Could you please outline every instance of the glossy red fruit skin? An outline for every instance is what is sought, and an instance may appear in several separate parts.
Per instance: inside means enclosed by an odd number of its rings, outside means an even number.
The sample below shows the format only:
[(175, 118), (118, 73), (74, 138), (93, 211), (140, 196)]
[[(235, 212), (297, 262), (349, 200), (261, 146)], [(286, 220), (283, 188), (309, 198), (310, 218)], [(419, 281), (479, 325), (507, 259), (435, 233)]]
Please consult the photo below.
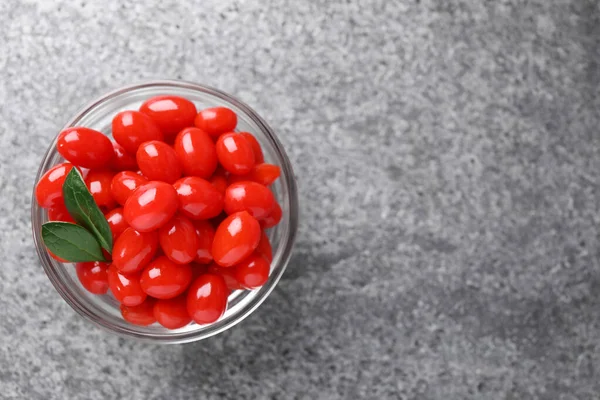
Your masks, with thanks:
[(127, 222), (134, 229), (141, 232), (149, 232), (158, 229), (172, 218), (178, 209), (179, 203), (177, 193), (172, 185), (162, 182), (156, 181), (152, 181), (137, 189), (128, 199), (124, 207), (124, 215)]
[(280, 167), (272, 164), (263, 163), (255, 165), (251, 172), (245, 175), (230, 175), (228, 180), (229, 184), (244, 181), (251, 181), (256, 182), (265, 186), (269, 186), (279, 178), (280, 174)]
[(115, 141), (112, 142), (114, 152), (113, 157), (111, 163), (111, 168), (115, 171), (127, 171), (125, 170), (134, 171), (138, 169), (136, 160), (134, 156), (126, 151), (120, 144)]
[(190, 101), (181, 97), (165, 95), (153, 97), (149, 99), (140, 106), (140, 111), (150, 117), (161, 130), (166, 137), (175, 135), (185, 128), (194, 126), (194, 122), (197, 112), (195, 105)]
[(221, 267), (213, 262), (208, 266), (207, 271), (209, 273), (221, 276), (224, 280), (229, 290), (243, 290), (244, 288), (238, 281), (235, 275), (235, 268), (229, 268)]
[(251, 145), (255, 158), (255, 164), (264, 163), (264, 157), (261, 146), (255, 136), (248, 132), (240, 132), (239, 134), (245, 138)]
[(161, 325), (169, 329), (177, 329), (189, 324), (192, 320), (187, 311), (187, 298), (184, 294), (175, 298), (163, 300), (158, 300), (154, 306), (154, 317)]
[(115, 140), (118, 143), (130, 154), (135, 155), (138, 148), (142, 143), (153, 140), (164, 141), (164, 136), (161, 130), (148, 115), (137, 111), (124, 111), (119, 113), (113, 118), (112, 125), (112, 133)]
[(200, 111), (195, 118), (194, 124), (197, 128), (201, 129), (214, 138), (218, 137), (220, 134), (233, 131), (237, 124), (237, 115), (231, 110), (224, 107), (215, 107), (213, 108), (208, 108)]
[(75, 222), (71, 216), (63, 203), (63, 204), (58, 205), (54, 208), (48, 209), (48, 221), (56, 221), (69, 222), (73, 223)]
[(187, 307), (188, 313), (197, 324), (206, 324), (215, 322), (223, 315), (226, 309), (229, 291), (223, 278), (218, 275), (207, 273), (196, 278), (189, 287), (187, 295)]
[(270, 215), (275, 205), (275, 199), (271, 191), (265, 186), (255, 182), (246, 181), (231, 184), (226, 190), (224, 202), (224, 209), (227, 214), (232, 214), (241, 211), (246, 211), (256, 219), (262, 219)]
[(192, 279), (192, 270), (189, 264), (179, 265), (172, 262), (166, 257), (162, 256), (157, 258), (145, 267), (141, 274), (140, 283), (142, 288), (148, 295), (158, 299), (168, 299), (173, 298), (183, 293), (189, 285)]
[(230, 267), (240, 262), (251, 254), (257, 247), (260, 240), (261, 232), (259, 222), (246, 211), (241, 211), (230, 215), (220, 224), (215, 233), (212, 249), (212, 255), (215, 262), (222, 267)]
[(125, 204), (127, 200), (136, 189), (149, 182), (146, 178), (132, 171), (122, 171), (113, 176), (110, 189), (112, 197), (121, 205)]
[(255, 165), (255, 159), (251, 144), (241, 135), (234, 133), (226, 133), (219, 137), (216, 144), (216, 148), (218, 160), (225, 170), (234, 175), (244, 175), (249, 173)]
[(116, 240), (129, 226), (124, 218), (123, 212), (123, 208), (119, 207), (120, 208), (116, 208), (105, 214), (105, 217), (110, 227), (113, 239), (113, 245), (116, 241)]
[(111, 193), (111, 185), (113, 177), (113, 172), (106, 170), (90, 170), (86, 177), (85, 182), (97, 205), (101, 207), (112, 208), (116, 206), (116, 202)]
[(194, 260), (198, 247), (198, 238), (195, 227), (189, 219), (181, 215), (176, 215), (158, 230), (159, 240), (160, 245), (166, 257), (173, 262), (177, 264), (187, 264)]
[(193, 221), (198, 240), (197, 244), (198, 244), (196, 253), (195, 257), (195, 261), (200, 264), (207, 264), (211, 262), (213, 258), (211, 253), (213, 240), (214, 240), (215, 230), (212, 224), (208, 221)]
[(100, 132), (88, 128), (80, 127), (74, 127), (63, 130), (59, 135), (57, 141), (57, 150), (64, 158), (73, 164), (83, 168), (94, 169), (105, 168), (109, 166), (114, 153), (113, 147), (109, 138)]
[(39, 206), (45, 208), (52, 208), (64, 205), (62, 190), (62, 186), (66, 177), (73, 167), (73, 164), (67, 163), (62, 163), (53, 167), (42, 176), (36, 186), (36, 199)]
[(184, 174), (188, 176), (195, 176), (206, 179), (212, 176), (217, 167), (217, 158), (215, 146), (211, 137), (205, 132), (197, 128), (186, 128), (177, 135), (174, 145), (174, 149), (182, 166)]
[(241, 286), (247, 289), (255, 289), (262, 286), (268, 281), (270, 269), (270, 263), (261, 255), (254, 253), (232, 268), (236, 281), (240, 283)]
[(282, 210), (278, 203), (276, 201), (273, 209), (269, 215), (263, 219), (260, 220), (260, 224), (263, 229), (267, 229), (275, 226), (281, 221), (282, 217)]
[(266, 186), (270, 185), (276, 181), (281, 175), (281, 170), (279, 166), (273, 164), (263, 163), (255, 166), (249, 175), (253, 181), (260, 183)]
[(185, 177), (175, 182), (173, 186), (176, 190), (181, 213), (194, 220), (209, 219), (219, 215), (223, 209), (223, 195), (212, 185), (207, 181), (201, 178), (195, 177)]
[(140, 283), (140, 273), (128, 274), (126, 275), (118, 271), (114, 265), (111, 265), (108, 269), (108, 281), (110, 290), (117, 301), (126, 306), (136, 306), (144, 302), (148, 295), (142, 290)]
[(264, 257), (269, 263), (272, 262), (273, 257), (272, 253), (272, 249), (269, 238), (268, 237), (265, 232), (266, 231), (262, 231), (260, 240), (255, 252), (256, 253)]
[(136, 306), (128, 306), (121, 304), (120, 308), (121, 314), (125, 320), (135, 325), (143, 326), (147, 326), (153, 324), (156, 320), (154, 313), (154, 308), (156, 300), (148, 296), (145, 301), (140, 304)]
[(139, 232), (130, 227), (123, 231), (114, 243), (112, 254), (113, 258), (113, 266), (121, 272), (127, 274), (135, 273), (143, 269), (152, 259), (155, 255), (158, 248), (158, 232)]
[(107, 271), (110, 264), (96, 261), (97, 262), (82, 262), (75, 265), (77, 275), (83, 287), (88, 291), (94, 294), (100, 295), (105, 294), (108, 290), (108, 276)]
[(182, 173), (182, 167), (175, 150), (166, 143), (157, 141), (144, 142), (140, 145), (136, 154), (136, 160), (140, 169), (144, 176), (150, 180), (155, 180), (172, 183), (181, 177)]

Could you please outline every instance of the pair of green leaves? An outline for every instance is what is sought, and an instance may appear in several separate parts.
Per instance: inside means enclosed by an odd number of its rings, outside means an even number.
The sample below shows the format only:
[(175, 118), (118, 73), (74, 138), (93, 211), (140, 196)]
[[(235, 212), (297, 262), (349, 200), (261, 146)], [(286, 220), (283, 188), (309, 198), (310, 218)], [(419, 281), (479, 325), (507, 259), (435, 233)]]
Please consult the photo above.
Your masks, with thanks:
[(71, 262), (106, 261), (102, 252), (102, 247), (111, 254), (112, 248), (112, 234), (108, 223), (86, 186), (76, 167), (72, 168), (65, 180), (62, 188), (65, 205), (70, 215), (78, 223), (56, 222), (48, 222), (42, 225), (42, 239), (49, 250), (57, 256)]

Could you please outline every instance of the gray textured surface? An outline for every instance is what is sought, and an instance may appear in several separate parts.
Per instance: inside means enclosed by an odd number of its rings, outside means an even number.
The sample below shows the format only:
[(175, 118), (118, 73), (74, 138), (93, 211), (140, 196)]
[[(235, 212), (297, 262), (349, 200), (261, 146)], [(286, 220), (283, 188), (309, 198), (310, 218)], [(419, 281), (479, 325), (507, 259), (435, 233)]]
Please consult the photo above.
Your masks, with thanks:
[[(390, 0), (304, 1), (146, 1), (144, 6), (98, 6), (85, 2), (0, 1), (0, 248), (2, 259), (0, 274), (0, 397), (31, 399), (190, 399), (194, 398), (403, 399), (597, 399), (600, 392), (600, 286), (598, 214), (600, 155), (599, 113), (600, 9), (595, 1), (411, 1)], [(280, 286), (256, 313), (231, 331), (203, 342), (182, 346), (157, 347), (119, 339), (81, 321), (56, 293), (39, 266), (30, 237), (30, 192), (39, 160), (58, 128), (85, 102), (119, 85), (153, 77), (181, 78), (213, 85), (240, 97), (262, 114), (280, 134), (295, 166), (301, 191), (302, 219), (295, 256)]]

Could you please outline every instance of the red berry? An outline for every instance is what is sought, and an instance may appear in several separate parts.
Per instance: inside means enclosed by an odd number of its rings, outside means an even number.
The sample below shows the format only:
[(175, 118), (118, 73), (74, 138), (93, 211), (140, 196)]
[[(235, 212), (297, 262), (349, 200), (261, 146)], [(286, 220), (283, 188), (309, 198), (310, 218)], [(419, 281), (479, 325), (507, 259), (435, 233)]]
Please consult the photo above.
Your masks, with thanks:
[(216, 144), (216, 150), (218, 159), (223, 168), (232, 174), (241, 175), (247, 174), (251, 171), (255, 164), (255, 159), (251, 144), (241, 135), (234, 133), (228, 133), (220, 136)]
[(156, 320), (154, 313), (154, 308), (156, 300), (152, 298), (146, 298), (146, 300), (140, 304), (136, 306), (127, 306), (122, 304), (120, 307), (121, 314), (125, 320), (133, 324), (143, 326), (147, 326), (153, 324)]
[(129, 274), (140, 271), (153, 259), (158, 247), (158, 236), (157, 232), (148, 232), (144, 233), (136, 231), (132, 228), (126, 228), (123, 232), (117, 239), (114, 244), (112, 253), (113, 259), (113, 266), (123, 273)]
[(156, 180), (171, 183), (175, 182), (182, 174), (182, 170), (180, 162), (174, 149), (165, 143), (157, 141), (149, 141), (141, 144), (138, 149), (136, 155), (136, 159), (139, 167), (144, 176), (150, 180)]
[(255, 165), (251, 172), (245, 175), (230, 175), (228, 182), (231, 184), (234, 183), (244, 181), (253, 181), (261, 184), (265, 186), (271, 185), (280, 175), (280, 169), (277, 165), (263, 163)]
[(183, 214), (193, 219), (210, 219), (220, 214), (223, 208), (223, 195), (212, 185), (207, 181), (201, 178), (195, 177), (186, 177), (179, 180), (173, 185), (177, 193), (179, 204), (179, 208)]
[(108, 223), (111, 230), (113, 239), (113, 243), (115, 243), (118, 237), (129, 227), (127, 223), (124, 218), (123, 212), (123, 208), (119, 207), (114, 209), (106, 214), (105, 217)]
[(114, 153), (111, 165), (112, 169), (116, 171), (123, 171), (127, 170), (134, 171), (138, 169), (136, 161), (134, 156), (126, 151), (118, 142), (112, 141)]
[(45, 173), (36, 185), (36, 199), (40, 207), (47, 208), (52, 208), (60, 206), (64, 206), (62, 187), (66, 177), (73, 167), (73, 164), (67, 163), (63, 163), (55, 166)]
[(190, 220), (181, 215), (175, 215), (173, 218), (159, 229), (159, 243), (165, 255), (172, 261), (177, 264), (186, 264), (190, 262), (195, 258), (198, 246), (198, 237), (196, 233), (196, 229)]
[(256, 249), (256, 253), (262, 255), (267, 261), (272, 262), (273, 257), (272, 253), (272, 249), (269, 238), (268, 237), (264, 231), (261, 232), (261, 237), (258, 245)]
[(246, 211), (255, 218), (262, 219), (270, 215), (275, 205), (275, 199), (271, 191), (265, 186), (255, 182), (247, 181), (232, 184), (226, 189), (224, 204), (224, 209), (226, 213), (231, 214), (240, 211)]
[(261, 226), (263, 229), (267, 229), (275, 226), (281, 221), (282, 217), (282, 212), (281, 208), (277, 202), (276, 201), (273, 209), (269, 215), (260, 221)]
[(231, 290), (243, 290), (244, 288), (237, 279), (235, 275), (235, 268), (229, 268), (221, 267), (214, 262), (208, 266), (207, 272), (213, 274), (221, 276), (224, 280), (227, 286)]
[(255, 162), (258, 164), (259, 163), (263, 163), (264, 161), (264, 157), (261, 146), (260, 145), (258, 141), (255, 137), (255, 136), (248, 132), (240, 132), (239, 134), (242, 136), (251, 144), (255, 158)]
[(189, 264), (179, 265), (174, 263), (164, 256), (156, 259), (149, 264), (143, 271), (141, 275), (140, 282), (141, 286), (145, 293), (157, 299), (169, 299), (177, 296), (183, 293), (190, 284), (192, 277), (192, 270)]
[(266, 163), (262, 163), (255, 166), (249, 175), (253, 181), (260, 183), (266, 186), (270, 185), (276, 181), (280, 177), (281, 173), (280, 167), (276, 165)]
[(106, 293), (109, 288), (107, 271), (110, 264), (96, 261), (97, 262), (82, 262), (76, 264), (76, 272), (80, 282), (85, 289), (94, 294), (101, 295)]
[(158, 126), (166, 137), (170, 136), (174, 136), (186, 127), (192, 127), (197, 113), (195, 105), (190, 101), (181, 97), (175, 96), (156, 96), (145, 101), (140, 108), (140, 112), (149, 116)]
[(148, 115), (137, 111), (124, 111), (119, 113), (113, 118), (112, 125), (112, 133), (115, 140), (129, 153), (134, 155), (140, 145), (144, 142), (155, 140), (163, 141), (164, 137), (160, 129)]
[(127, 275), (120, 273), (114, 265), (111, 265), (108, 269), (108, 279), (109, 287), (114, 297), (122, 304), (128, 306), (135, 306), (144, 302), (147, 297), (146, 293), (142, 290), (140, 283), (140, 273), (128, 274)]
[(48, 210), (48, 221), (56, 221), (69, 222), (73, 223), (75, 222), (71, 216), (63, 203), (56, 206)]
[(111, 192), (111, 183), (113, 178), (113, 174), (111, 171), (103, 170), (90, 170), (86, 177), (85, 182), (97, 205), (103, 207), (112, 208), (116, 206), (116, 202), (113, 198)]
[(215, 262), (221, 266), (226, 267), (232, 266), (240, 262), (251, 254), (257, 247), (260, 240), (261, 232), (259, 222), (246, 211), (242, 211), (230, 215), (220, 224), (216, 231), (212, 247), (212, 254)]
[(169, 329), (177, 329), (189, 324), (192, 320), (187, 311), (187, 298), (184, 294), (175, 298), (163, 300), (158, 300), (154, 306), (154, 316), (161, 325)]
[(239, 282), (242, 287), (249, 289), (254, 289), (263, 285), (268, 281), (270, 269), (270, 263), (262, 256), (255, 253), (238, 264), (232, 269), (237, 282)]
[(129, 225), (139, 232), (147, 232), (155, 230), (159, 228), (171, 219), (176, 212), (178, 207), (178, 202), (177, 193), (172, 185), (163, 182), (151, 181), (136, 190), (128, 199), (124, 207), (124, 216)]
[(111, 188), (110, 188), (112, 197), (121, 205), (125, 204), (127, 200), (136, 189), (149, 182), (146, 178), (132, 171), (123, 171), (114, 175), (111, 182)]
[(193, 222), (198, 239), (198, 245), (195, 258), (195, 261), (201, 264), (207, 264), (211, 262), (213, 258), (211, 253), (213, 240), (214, 240), (215, 230), (211, 223), (208, 221), (195, 221)]
[(214, 173), (217, 166), (217, 157), (214, 142), (208, 134), (197, 128), (186, 128), (177, 135), (174, 145), (174, 149), (182, 166), (184, 174), (188, 176), (195, 176), (207, 179)]
[(75, 127), (64, 130), (59, 134), (57, 142), (57, 150), (64, 158), (73, 164), (81, 167), (90, 169), (105, 168), (109, 165), (114, 153), (112, 144), (108, 137), (100, 132), (88, 128), (80, 127)]
[(197, 324), (206, 324), (215, 322), (223, 315), (226, 309), (229, 291), (223, 278), (218, 275), (207, 273), (197, 278), (191, 284), (187, 294), (187, 307), (188, 313)]
[(237, 124), (237, 115), (231, 110), (224, 107), (216, 107), (214, 108), (208, 108), (200, 111), (195, 118), (194, 123), (196, 127), (201, 129), (213, 137), (218, 137), (220, 134), (233, 131)]

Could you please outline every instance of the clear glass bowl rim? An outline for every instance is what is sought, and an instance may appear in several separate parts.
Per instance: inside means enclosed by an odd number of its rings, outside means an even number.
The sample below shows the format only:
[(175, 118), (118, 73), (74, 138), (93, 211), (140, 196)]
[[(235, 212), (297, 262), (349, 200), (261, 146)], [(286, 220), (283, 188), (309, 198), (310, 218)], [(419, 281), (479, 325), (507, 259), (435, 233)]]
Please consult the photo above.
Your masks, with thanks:
[(277, 272), (271, 275), (268, 282), (260, 289), (260, 294), (254, 297), (233, 315), (231, 319), (225, 323), (216, 322), (202, 331), (156, 335), (151, 333), (146, 333), (133, 329), (127, 329), (111, 324), (79, 301), (71, 292), (69, 288), (52, 267), (52, 260), (46, 251), (41, 238), (41, 222), (38, 217), (40, 209), (35, 198), (35, 184), (51, 165), (51, 159), (55, 150), (56, 136), (46, 152), (37, 172), (32, 193), (31, 216), (33, 238), (38, 256), (46, 274), (55, 288), (64, 300), (83, 318), (104, 329), (123, 337), (128, 337), (147, 342), (167, 344), (192, 342), (210, 337), (231, 328), (255, 311), (274, 289), (284, 273), (290, 258), (297, 231), (298, 219), (298, 204), (297, 187), (291, 163), (283, 147), (272, 129), (255, 111), (242, 101), (224, 92), (208, 86), (181, 80), (150, 80), (121, 87), (100, 96), (78, 111), (61, 130), (76, 125), (79, 120), (100, 105), (128, 92), (158, 86), (180, 88), (199, 91), (231, 103), (240, 109), (255, 123), (274, 150), (282, 170), (281, 179), (285, 179), (287, 190), (289, 221), (282, 235), (279, 252), (274, 249), (273, 270)]

